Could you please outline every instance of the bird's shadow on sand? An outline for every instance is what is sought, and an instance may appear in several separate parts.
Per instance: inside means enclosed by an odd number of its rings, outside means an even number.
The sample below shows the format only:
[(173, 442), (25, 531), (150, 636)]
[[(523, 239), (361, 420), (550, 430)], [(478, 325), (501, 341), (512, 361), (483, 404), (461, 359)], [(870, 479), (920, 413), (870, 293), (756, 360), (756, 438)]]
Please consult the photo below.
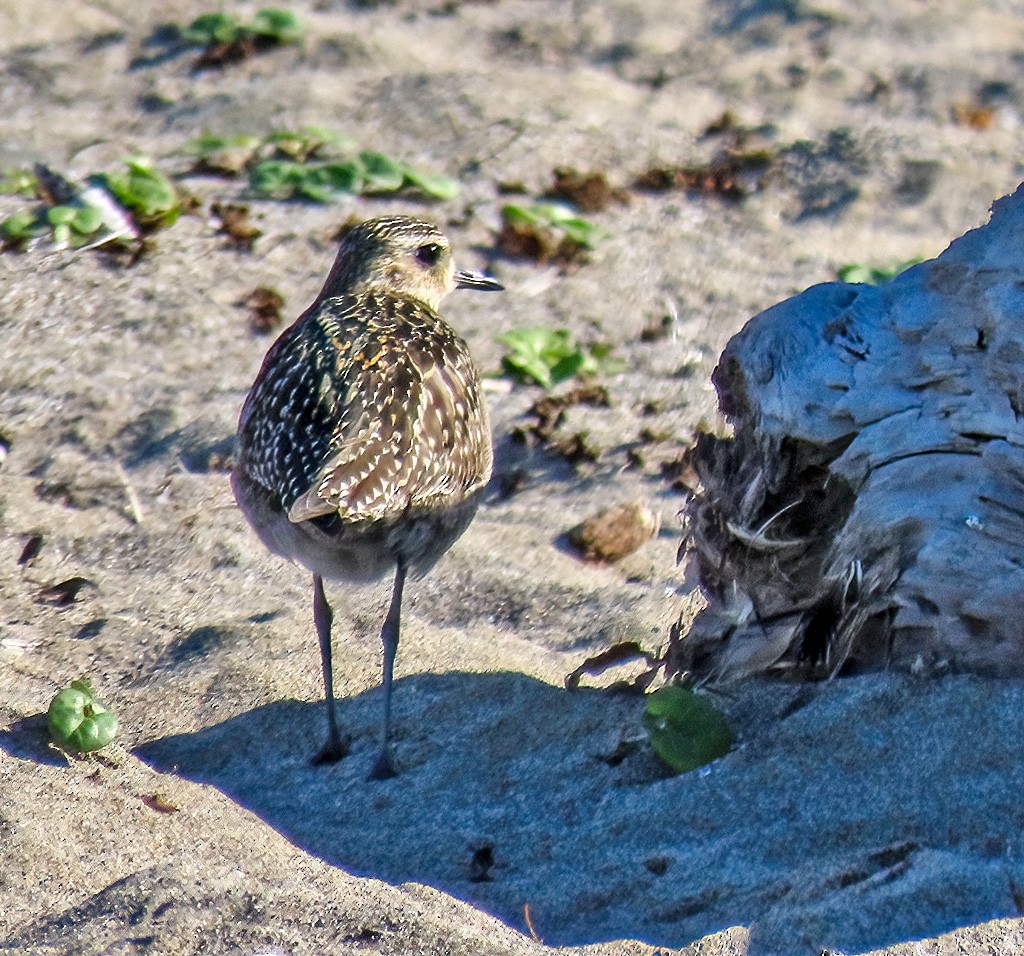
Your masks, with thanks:
[(871, 675), (816, 687), (753, 682), (722, 702), (740, 742), (729, 755), (698, 771), (670, 778), (652, 753), (641, 728), (642, 698), (603, 691), (567, 691), (518, 673), (455, 673), (411, 675), (395, 684), (395, 756), (401, 775), (385, 782), (366, 780), (377, 749), (380, 690), (339, 701), (341, 723), (354, 737), (352, 753), (331, 767), (309, 765), (325, 730), (322, 704), (290, 701), (269, 704), (198, 732), (144, 743), (136, 752), (153, 767), (218, 787), (306, 851), (346, 870), (396, 884), (409, 881), (437, 887), (529, 932), (523, 909), (546, 944), (567, 945), (631, 938), (674, 948), (729, 926), (750, 926), (750, 953), (804, 953), (828, 948), (854, 952), (933, 934), (1015, 912), (1010, 886), (1024, 881), (1024, 855), (1013, 844), (994, 865), (990, 848), (994, 834), (1016, 833), (1024, 766), (1015, 743), (1024, 735), (1024, 687), (959, 678), (941, 686), (890, 675)]
[[(140, 745), (135, 752), (155, 769), (214, 786), (256, 814), (304, 850), (348, 871), (397, 884), (410, 881), (431, 885), (488, 911), (525, 932), (524, 906), (529, 905), (532, 921), (543, 920), (546, 941), (577, 942), (599, 939), (604, 930), (580, 933), (578, 915), (560, 926), (563, 906), (573, 906), (582, 884), (601, 878), (586, 871), (591, 862), (580, 857), (579, 844), (596, 842), (597, 857), (613, 864), (617, 850), (613, 835), (595, 833), (592, 817), (595, 806), (615, 787), (634, 790), (666, 780), (667, 772), (645, 743), (641, 728), (642, 699), (634, 695), (587, 690), (569, 692), (517, 673), (415, 675), (395, 683), (394, 755), (400, 776), (387, 782), (366, 779), (376, 751), (381, 699), (379, 690), (339, 701), (339, 722), (354, 737), (350, 755), (332, 766), (312, 766), (309, 759), (323, 741), (323, 704), (286, 701), (269, 704), (195, 733), (176, 735)], [(620, 927), (611, 937), (652, 935), (638, 912), (635, 925)]]

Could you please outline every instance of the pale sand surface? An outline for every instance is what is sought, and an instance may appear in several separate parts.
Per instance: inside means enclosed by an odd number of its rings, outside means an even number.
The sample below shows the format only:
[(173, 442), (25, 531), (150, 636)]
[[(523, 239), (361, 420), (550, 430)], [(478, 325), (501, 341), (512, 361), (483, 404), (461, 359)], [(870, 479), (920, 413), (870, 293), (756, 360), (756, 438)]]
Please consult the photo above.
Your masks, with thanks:
[[(223, 73), (189, 74), (189, 56), (162, 60), (147, 42), (158, 25), (209, 10), (200, 2), (0, 3), (0, 167), (37, 160), (85, 174), (136, 148), (183, 169), (175, 150), (200, 131), (264, 133), (313, 123), (461, 180), (462, 195), (444, 205), (362, 199), (327, 207), (250, 202), (262, 235), (251, 255), (228, 249), (209, 220), (209, 201), (242, 198), (242, 183), (187, 179), (205, 207), (156, 237), (155, 249), (128, 270), (89, 253), (0, 254), (0, 433), (9, 445), (0, 480), (0, 948), (15, 953), (334, 953), (539, 954), (556, 945), (583, 954), (856, 952), (1010, 954), (1024, 949), (1021, 773), (1024, 685), (955, 675), (932, 682), (881, 674), (811, 686), (749, 683), (720, 699), (740, 742), (729, 756), (700, 772), (670, 779), (644, 745), (639, 699), (561, 685), (581, 660), (621, 639), (658, 647), (695, 582), (675, 560), (682, 498), (657, 471), (716, 409), (708, 377), (725, 342), (755, 313), (854, 262), (880, 264), (938, 253), (1021, 181), (1024, 25), (1008, 2), (587, 2), (406, 3), (360, 9), (330, 2), (295, 5), (310, 33), (302, 50), (282, 50)], [(205, 448), (228, 437), (269, 339), (250, 335), (239, 300), (258, 284), (276, 286), (294, 317), (317, 291), (333, 257), (332, 233), (349, 214), (424, 213), (446, 228), (465, 267), (489, 267), (509, 289), (503, 296), (453, 295), (445, 309), (486, 371), (499, 367), (498, 332), (541, 324), (612, 342), (626, 368), (606, 377), (614, 407), (571, 409), (565, 433), (587, 429), (603, 455), (582, 469), (508, 439), (539, 390), (494, 384), (489, 394), (500, 471), (526, 468), (528, 483), (507, 501), (495, 496), (428, 580), (411, 584), (395, 691), (397, 780), (366, 783), (379, 709), (377, 632), (388, 588), (334, 589), (340, 713), (356, 738), (352, 757), (326, 770), (306, 766), (322, 735), (321, 689), (307, 575), (263, 552), (232, 504), (225, 473), (195, 466)], [(611, 236), (571, 275), (493, 256), (502, 182), (521, 181), (536, 196), (559, 164), (605, 171), (617, 186), (653, 165), (698, 163), (717, 149), (701, 132), (728, 108), (786, 156), (763, 189), (738, 205), (678, 193), (642, 195), (593, 217)], [(56, 689), (87, 672), (122, 719), (121, 741), (103, 760), (69, 762), (46, 746), (41, 715)], [(662, 514), (661, 535), (615, 568), (582, 564), (561, 545), (563, 532), (605, 504), (641, 497)], [(39, 590), (79, 574), (92, 582), (67, 609), (38, 604)], [(986, 130), (953, 121), (956, 105), (991, 104)], [(639, 332), (674, 308), (673, 336), (645, 343)], [(646, 467), (628, 469), (627, 453), (647, 427)], [(17, 563), (30, 533), (44, 535), (37, 559)], [(0, 196), (0, 215), (21, 204)]]

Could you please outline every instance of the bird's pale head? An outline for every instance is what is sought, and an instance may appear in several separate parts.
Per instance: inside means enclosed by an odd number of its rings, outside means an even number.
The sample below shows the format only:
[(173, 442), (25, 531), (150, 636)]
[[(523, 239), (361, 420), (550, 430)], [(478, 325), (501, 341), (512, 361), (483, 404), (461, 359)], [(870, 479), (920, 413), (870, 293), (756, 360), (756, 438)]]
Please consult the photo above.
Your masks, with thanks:
[(456, 288), (474, 288), (482, 290), (501, 290), (500, 284), (480, 273), (456, 270), (448, 239), (431, 223), (410, 217), (396, 216), (371, 219), (348, 227), (342, 234), (338, 255), (319, 298), (348, 293), (379, 292), (402, 295), (417, 299), (436, 311), (442, 299)]

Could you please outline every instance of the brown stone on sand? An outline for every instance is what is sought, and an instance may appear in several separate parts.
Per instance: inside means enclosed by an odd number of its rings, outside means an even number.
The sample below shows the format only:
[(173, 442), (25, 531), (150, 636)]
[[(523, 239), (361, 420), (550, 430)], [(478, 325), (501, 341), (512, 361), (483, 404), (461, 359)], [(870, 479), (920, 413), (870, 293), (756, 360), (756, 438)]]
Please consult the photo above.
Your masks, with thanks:
[(617, 505), (604, 509), (581, 523), (568, 532), (569, 542), (585, 559), (608, 563), (617, 561), (638, 549), (657, 534), (659, 524), (656, 516), (644, 502), (638, 500)]

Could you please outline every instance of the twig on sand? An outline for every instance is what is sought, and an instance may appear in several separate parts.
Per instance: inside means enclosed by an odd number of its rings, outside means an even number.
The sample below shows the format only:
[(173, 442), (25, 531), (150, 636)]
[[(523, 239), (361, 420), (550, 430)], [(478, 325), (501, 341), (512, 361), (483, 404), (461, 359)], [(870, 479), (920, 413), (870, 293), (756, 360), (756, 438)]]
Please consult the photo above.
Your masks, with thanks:
[(142, 525), (144, 519), (144, 515), (139, 497), (129, 480), (127, 475), (119, 462), (115, 463), (115, 472), (125, 491), (128, 501), (130, 514), (136, 524)]
[(536, 932), (531, 920), (529, 910), (529, 905), (527, 902), (524, 906), (524, 915), (526, 924), (530, 932), (532, 938), (539, 943), (543, 943), (543, 941)]

